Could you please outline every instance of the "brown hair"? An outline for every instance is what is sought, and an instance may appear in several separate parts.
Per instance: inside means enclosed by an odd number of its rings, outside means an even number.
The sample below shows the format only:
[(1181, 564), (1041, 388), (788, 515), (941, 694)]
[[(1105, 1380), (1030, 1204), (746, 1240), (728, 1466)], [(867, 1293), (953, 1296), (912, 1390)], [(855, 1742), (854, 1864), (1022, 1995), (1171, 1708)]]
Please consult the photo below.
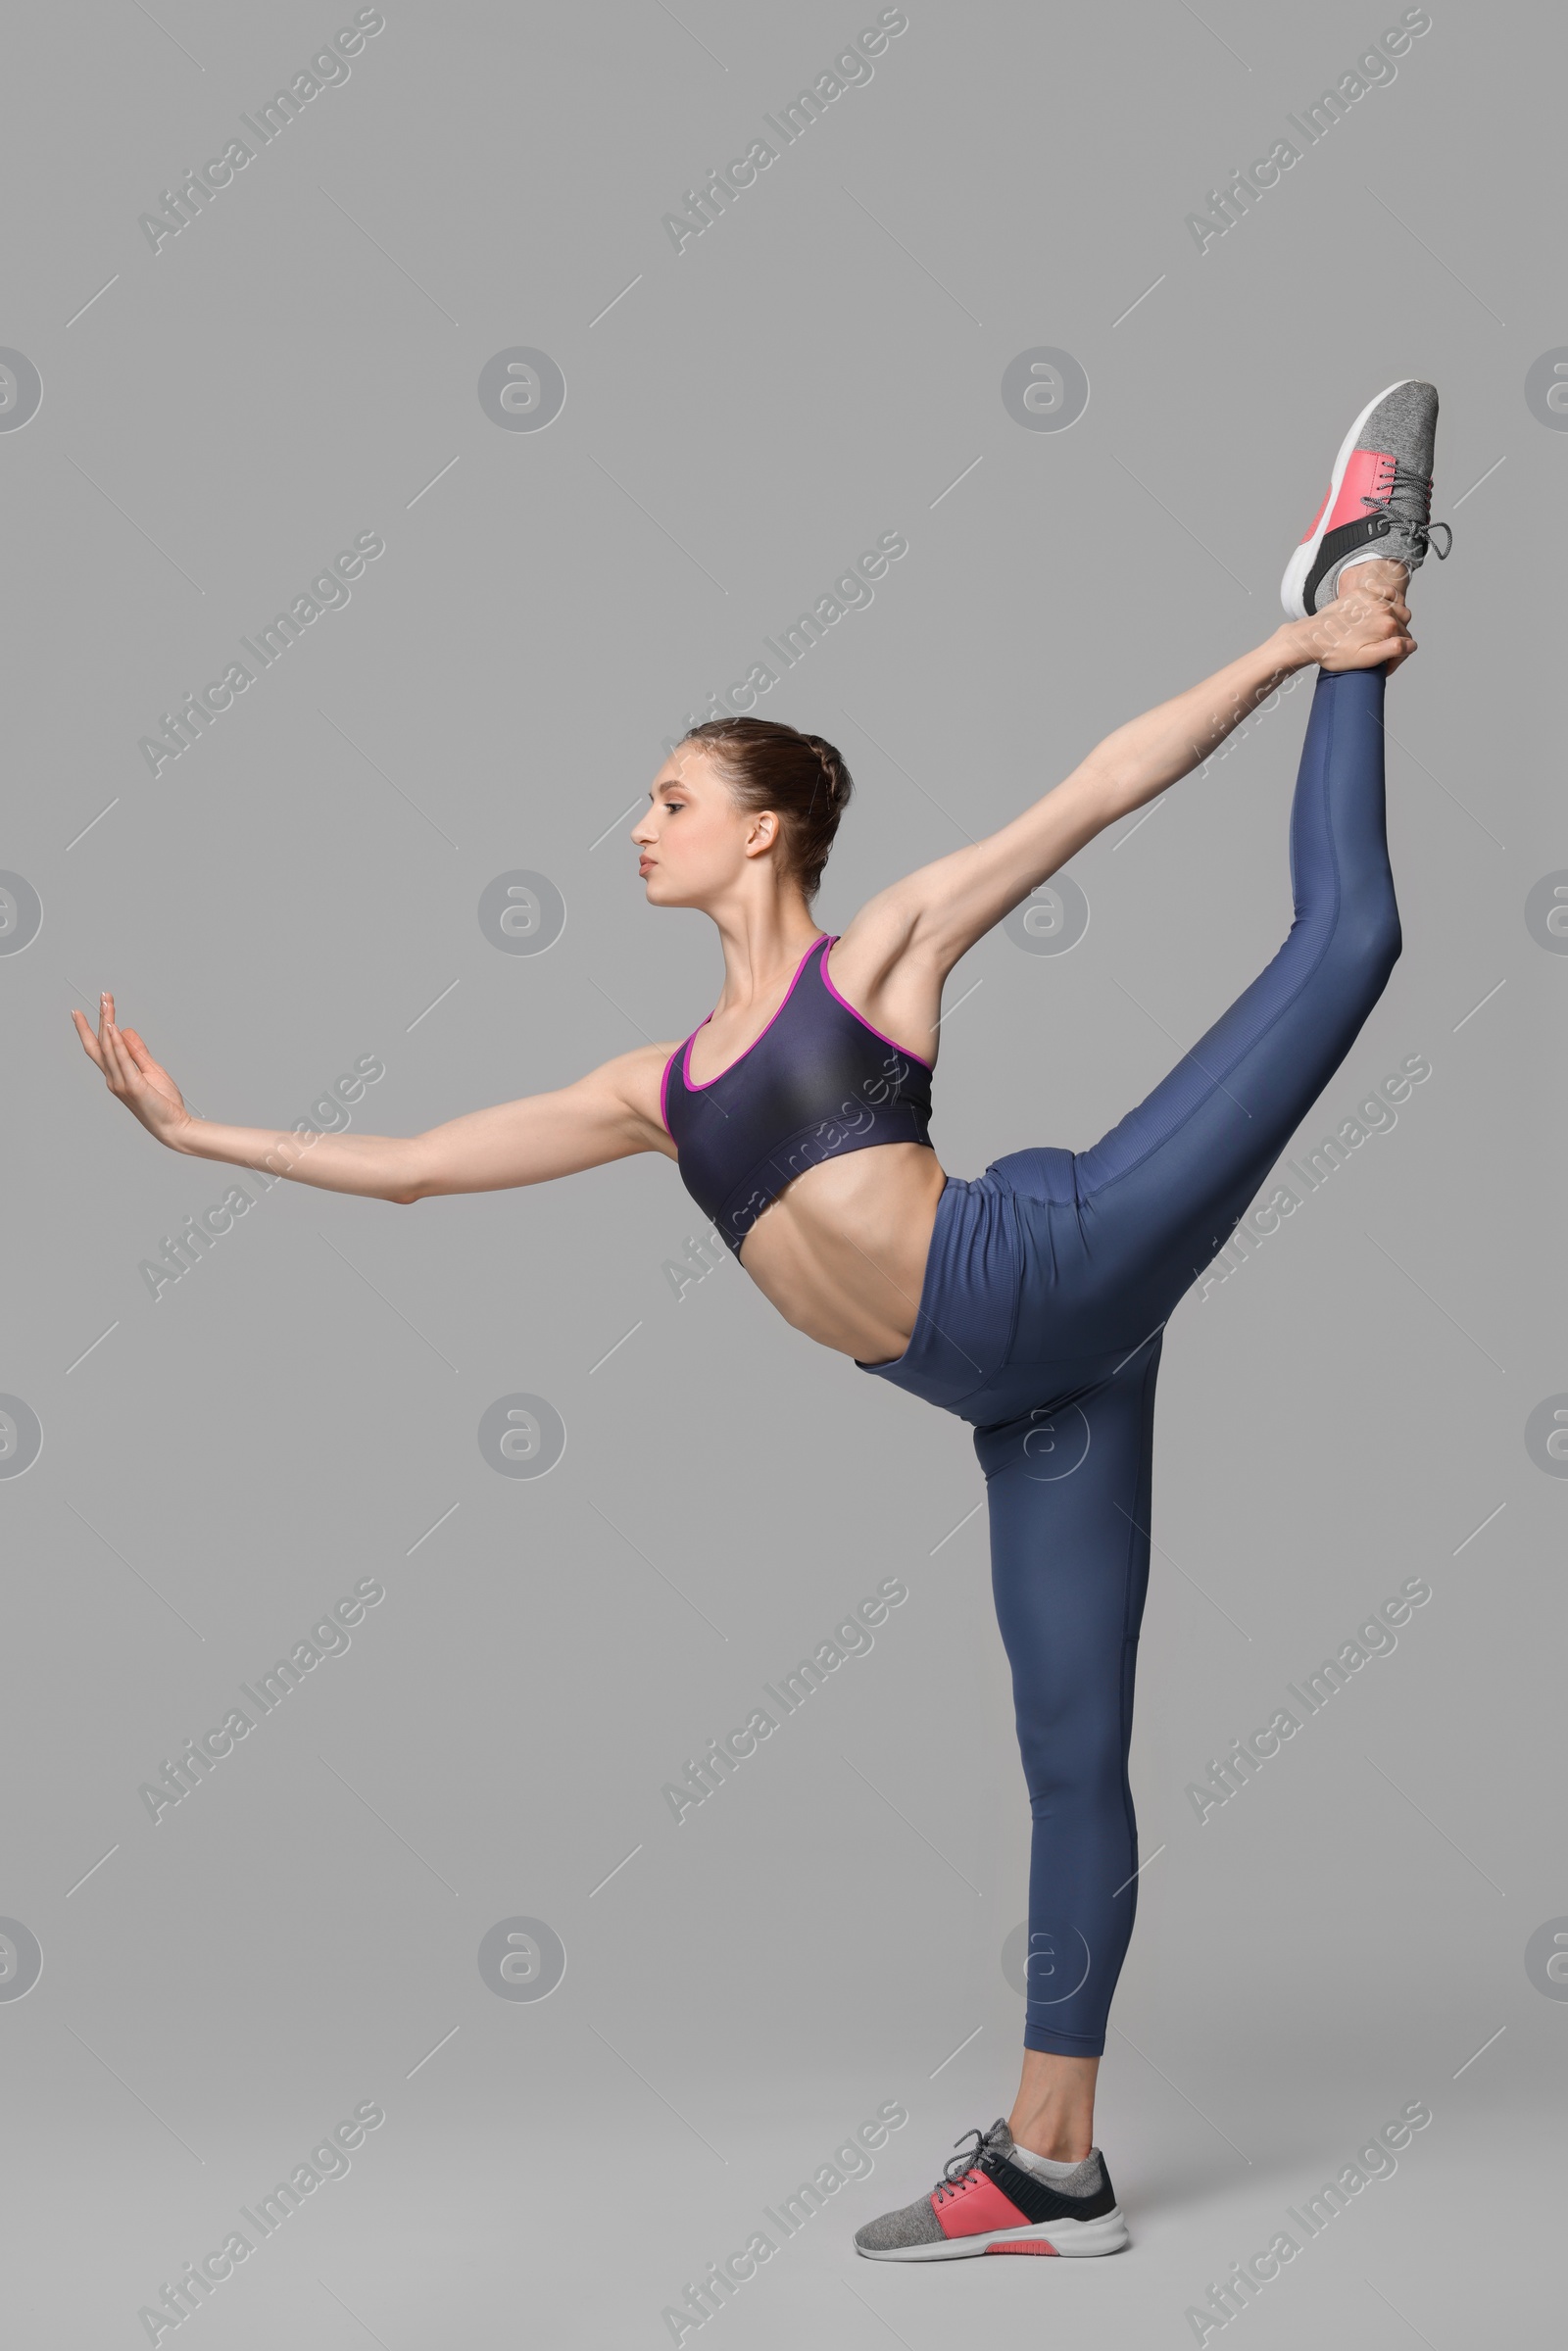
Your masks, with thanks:
[(853, 792), (853, 780), (837, 748), (823, 739), (777, 721), (742, 716), (710, 720), (691, 729), (683, 740), (709, 747), (741, 810), (753, 813), (774, 810), (780, 818), (786, 869), (799, 883), (808, 902), (815, 897), (841, 815)]

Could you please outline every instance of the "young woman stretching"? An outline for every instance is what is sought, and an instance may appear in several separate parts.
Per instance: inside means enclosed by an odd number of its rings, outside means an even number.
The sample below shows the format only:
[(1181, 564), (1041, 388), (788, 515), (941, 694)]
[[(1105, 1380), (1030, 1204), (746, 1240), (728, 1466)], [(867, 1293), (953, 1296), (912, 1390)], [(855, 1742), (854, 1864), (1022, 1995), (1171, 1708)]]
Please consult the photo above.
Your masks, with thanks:
[[(1129, 2241), (1092, 2128), (1106, 2013), (1133, 1923), (1139, 1863), (1127, 1771), (1136, 1650), (1148, 1574), (1152, 1403), (1163, 1327), (1183, 1294), (1224, 1244), (1380, 997), (1401, 943), (1384, 834), (1384, 678), (1414, 651), (1402, 591), (1427, 552), (1436, 392), (1405, 381), (1368, 405), (1345, 438), (1325, 504), (1285, 575), (1286, 625), (1254, 652), (1107, 737), (1066, 780), (1007, 826), (882, 890), (836, 938), (819, 933), (808, 909), (852, 784), (831, 745), (776, 723), (734, 717), (696, 727), (660, 770), (633, 837), (650, 905), (700, 908), (716, 923), (726, 973), (717, 1007), (682, 1045), (650, 1046), (615, 1058), (564, 1090), (477, 1111), (411, 1139), (237, 1129), (196, 1118), (106, 994), (97, 1034), (74, 1012), (81, 1043), (117, 1097), (172, 1150), (393, 1201), (538, 1183), (646, 1151), (676, 1158), (682, 1179), (757, 1285), (793, 1326), (970, 1424), (988, 1486), (995, 1602), (1009, 1661), (1033, 1827), (1024, 2072), (1012, 2112), (947, 2164), (935, 2191), (860, 2229), (857, 2246), (872, 2258), (928, 2259), (986, 2252), (1102, 2254)], [(926, 1135), (943, 984), (964, 953), (1094, 837), (1192, 770), (1288, 673), (1319, 665), (1290, 824), (1296, 921), (1278, 955), (1143, 1103), (1091, 1150), (1026, 1149), (968, 1180), (945, 1175)]]

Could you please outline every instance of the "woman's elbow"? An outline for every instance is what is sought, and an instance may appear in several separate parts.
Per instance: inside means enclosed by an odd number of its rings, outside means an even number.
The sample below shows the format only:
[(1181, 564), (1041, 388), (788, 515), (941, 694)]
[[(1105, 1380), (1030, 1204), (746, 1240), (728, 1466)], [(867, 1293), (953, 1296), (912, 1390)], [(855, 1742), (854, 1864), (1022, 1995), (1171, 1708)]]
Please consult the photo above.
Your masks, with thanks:
[(409, 1140), (381, 1196), (394, 1204), (407, 1205), (436, 1195), (443, 1189), (438, 1172), (426, 1150), (424, 1136)]

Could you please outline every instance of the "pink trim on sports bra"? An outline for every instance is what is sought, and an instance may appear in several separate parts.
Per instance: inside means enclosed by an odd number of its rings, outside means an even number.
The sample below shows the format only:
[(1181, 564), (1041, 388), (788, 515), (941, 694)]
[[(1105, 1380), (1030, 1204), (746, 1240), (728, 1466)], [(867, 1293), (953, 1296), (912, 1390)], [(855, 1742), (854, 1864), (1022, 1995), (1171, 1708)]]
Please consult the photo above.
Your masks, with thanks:
[(900, 1053), (906, 1054), (928, 1069), (934, 1069), (934, 1063), (908, 1047), (890, 1037), (870, 1023), (837, 989), (832, 980), (828, 967), (832, 945), (837, 944), (840, 935), (833, 935), (827, 953), (823, 955), (820, 968), (822, 978), (831, 996), (845, 1009), (868, 1032)]
[(667, 1094), (670, 1071), (680, 1054), (682, 1049), (678, 1044), (666, 1060), (662, 1076), (660, 1096), (660, 1114), (667, 1135), (674, 1141), (667, 1119)]
[(738, 1066), (760, 1044), (780, 1016), (793, 996), (797, 984), (811, 955), (829, 935), (819, 933), (802, 956), (780, 1005), (761, 1031), (732, 1061), (708, 1081), (694, 1081), (690, 1068), (690, 1054), (695, 1038), (712, 1017), (711, 1012), (686, 1042), (682, 1066), (683, 1082), (690, 1092), (706, 1091)]

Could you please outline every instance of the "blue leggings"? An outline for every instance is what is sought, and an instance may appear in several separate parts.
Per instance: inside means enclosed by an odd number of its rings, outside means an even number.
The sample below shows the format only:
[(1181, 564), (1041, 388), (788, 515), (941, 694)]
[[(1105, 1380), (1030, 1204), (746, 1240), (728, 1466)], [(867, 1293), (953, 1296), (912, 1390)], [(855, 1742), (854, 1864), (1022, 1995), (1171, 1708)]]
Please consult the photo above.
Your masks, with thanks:
[(1076, 2056), (1102, 2053), (1108, 2008), (1134, 1922), (1139, 1862), (1127, 1765), (1138, 1639), (1149, 1572), (1152, 1410), (1163, 1325), (1186, 1291), (1217, 1253), (1361, 1029), (1400, 952), (1400, 931), (1385, 838), (1382, 706), (1382, 672), (1319, 673), (1290, 820), (1295, 922), (1277, 956), (1144, 1102), (1088, 1151), (1031, 1149), (1004, 1156), (974, 1181), (950, 1180), (941, 1198), (914, 1335), (904, 1356), (868, 1368), (970, 1422), (987, 1481), (995, 1602), (1012, 1675), (1017, 1730), (1033, 1817), (1026, 2047)]

